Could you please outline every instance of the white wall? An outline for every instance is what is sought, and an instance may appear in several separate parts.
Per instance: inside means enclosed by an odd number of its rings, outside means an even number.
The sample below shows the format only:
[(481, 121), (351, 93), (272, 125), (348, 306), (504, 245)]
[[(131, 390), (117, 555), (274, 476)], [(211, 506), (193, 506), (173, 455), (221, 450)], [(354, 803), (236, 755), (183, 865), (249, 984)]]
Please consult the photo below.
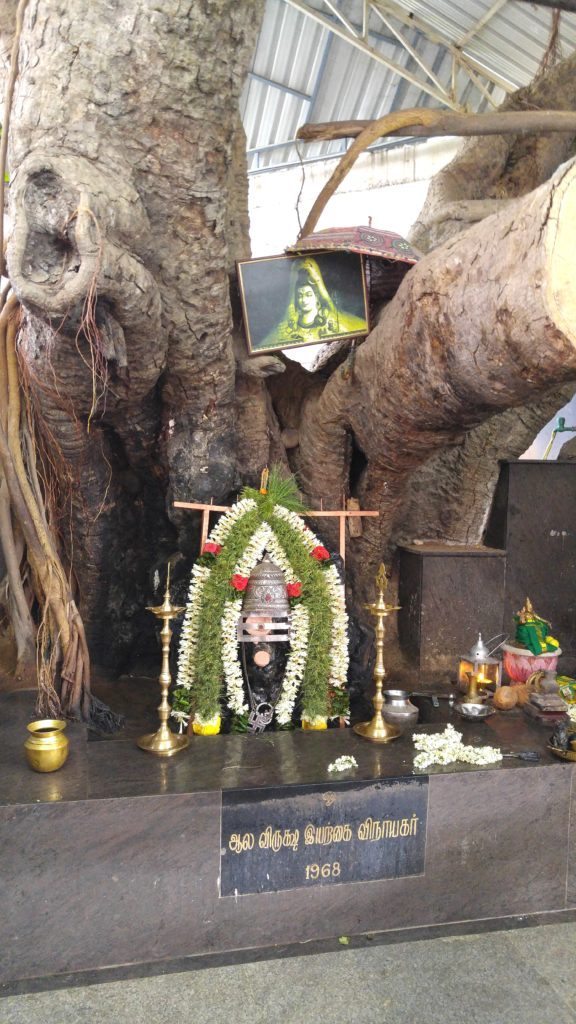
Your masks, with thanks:
[[(367, 225), (371, 219), (373, 226), (406, 235), (417, 216), (425, 199), (430, 178), (453, 157), (460, 143), (454, 139), (441, 139), (385, 150), (370, 151), (359, 159), (329, 202), (318, 224), (318, 228), (358, 225)], [(250, 174), (250, 208), (252, 256), (263, 256), (277, 254), (296, 241), (300, 230), (296, 209), (297, 205), (302, 223), (317, 196), (337, 165), (337, 160)]]

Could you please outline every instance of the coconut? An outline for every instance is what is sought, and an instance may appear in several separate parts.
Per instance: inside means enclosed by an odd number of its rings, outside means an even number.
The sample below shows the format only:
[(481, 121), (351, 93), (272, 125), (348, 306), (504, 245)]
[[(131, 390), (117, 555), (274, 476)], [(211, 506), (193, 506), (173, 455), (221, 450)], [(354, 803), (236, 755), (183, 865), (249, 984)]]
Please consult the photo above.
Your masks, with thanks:
[(494, 706), (501, 710), (507, 710), (513, 708), (517, 702), (517, 691), (519, 687), (502, 686), (496, 690), (493, 699)]
[(526, 704), (530, 701), (531, 691), (529, 687), (525, 684), (521, 684), (513, 688), (516, 693), (517, 703), (520, 707)]

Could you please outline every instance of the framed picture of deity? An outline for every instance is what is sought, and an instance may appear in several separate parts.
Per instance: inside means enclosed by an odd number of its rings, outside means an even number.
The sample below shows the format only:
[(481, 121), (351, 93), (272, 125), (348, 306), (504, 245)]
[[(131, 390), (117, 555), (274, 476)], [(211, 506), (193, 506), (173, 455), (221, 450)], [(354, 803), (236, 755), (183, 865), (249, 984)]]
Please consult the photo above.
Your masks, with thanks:
[(237, 263), (239, 287), (248, 348), (252, 355), (315, 344), (323, 344), (343, 338), (363, 337), (369, 333), (368, 303), (362, 255), (349, 252), (329, 251), (290, 256), (285, 255), (241, 261)]

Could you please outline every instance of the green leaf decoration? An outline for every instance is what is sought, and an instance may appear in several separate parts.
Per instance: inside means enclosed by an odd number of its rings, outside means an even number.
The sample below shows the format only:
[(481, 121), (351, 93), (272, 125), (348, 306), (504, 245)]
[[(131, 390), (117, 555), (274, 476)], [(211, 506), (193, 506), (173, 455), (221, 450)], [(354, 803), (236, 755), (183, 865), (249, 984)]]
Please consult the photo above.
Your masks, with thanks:
[[(211, 571), (201, 586), (197, 608), (197, 641), (192, 661), (185, 639), (181, 641), (180, 660), (186, 667), (189, 687), (178, 687), (173, 694), (173, 708), (208, 720), (221, 713), (226, 701), (224, 690), (225, 677), (221, 648), (221, 624), (227, 603), (236, 594), (229, 584), (236, 568), (257, 529), (265, 522), (270, 526), (283, 550), (296, 579), (302, 583), (302, 593), (297, 602), (303, 604), (308, 612), (309, 626), (306, 662), (299, 692), (299, 711), (309, 719), (345, 716), (348, 712), (348, 691), (330, 685), (333, 618), (331, 590), (325, 564), (311, 557), (309, 544), (296, 525), (274, 511), (278, 505), (300, 516), (304, 510), (295, 478), (285, 476), (277, 466), (270, 471), (267, 493), (263, 495), (254, 488), (245, 488), (240, 498), (254, 501), (257, 507), (249, 509), (231, 526), (218, 556), (200, 556), (198, 563)], [(246, 732), (248, 716), (233, 714), (229, 725), (233, 732)]]
[(286, 476), (280, 466), (272, 465), (270, 472), (266, 496), (262, 495), (258, 489), (247, 487), (243, 489), (241, 497), (256, 500), (266, 520), (273, 512), (274, 505), (280, 505), (298, 514), (303, 514), (308, 510), (301, 499), (296, 478), (292, 475)]
[(215, 560), (210, 576), (203, 589), (199, 623), (200, 641), (197, 654), (195, 675), (190, 693), (191, 702), (196, 712), (205, 719), (210, 718), (219, 713), (224, 676), (222, 663), (220, 641), (220, 626), (226, 601), (233, 593), (230, 586), (230, 580), (235, 566), (260, 522), (259, 512), (255, 510), (247, 513), (233, 527), (221, 552)]

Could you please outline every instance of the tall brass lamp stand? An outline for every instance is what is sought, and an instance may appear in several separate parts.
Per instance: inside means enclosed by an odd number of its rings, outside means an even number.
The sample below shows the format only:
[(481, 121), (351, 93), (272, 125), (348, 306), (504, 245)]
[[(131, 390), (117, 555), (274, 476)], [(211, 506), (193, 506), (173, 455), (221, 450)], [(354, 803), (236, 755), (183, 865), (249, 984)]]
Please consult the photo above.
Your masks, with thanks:
[(382, 708), (384, 703), (383, 694), (383, 684), (386, 674), (383, 657), (384, 643), (384, 620), (393, 612), (399, 610), (399, 606), (387, 605), (384, 599), (387, 582), (384, 565), (381, 563), (376, 579), (376, 584), (378, 592), (376, 601), (365, 606), (376, 619), (375, 631), (376, 643), (376, 660), (374, 672), (375, 692), (373, 703), (375, 714), (370, 721), (356, 724), (353, 728), (357, 734), (375, 743), (387, 743), (401, 735), (401, 730), (385, 721), (382, 714)]
[(171, 682), (171, 678), (169, 666), (169, 655), (172, 632), (170, 625), (171, 620), (185, 610), (185, 607), (173, 606), (170, 601), (169, 587), (170, 575), (170, 566), (168, 566), (165, 595), (162, 605), (146, 608), (163, 622), (161, 633), (162, 651), (162, 667), (159, 679), (162, 696), (158, 710), (160, 722), (160, 728), (154, 733), (141, 736), (137, 741), (137, 745), (142, 749), (159, 756), (171, 756), (184, 749), (188, 746), (189, 740), (188, 736), (173, 733), (169, 728), (170, 705), (168, 699), (168, 693)]

